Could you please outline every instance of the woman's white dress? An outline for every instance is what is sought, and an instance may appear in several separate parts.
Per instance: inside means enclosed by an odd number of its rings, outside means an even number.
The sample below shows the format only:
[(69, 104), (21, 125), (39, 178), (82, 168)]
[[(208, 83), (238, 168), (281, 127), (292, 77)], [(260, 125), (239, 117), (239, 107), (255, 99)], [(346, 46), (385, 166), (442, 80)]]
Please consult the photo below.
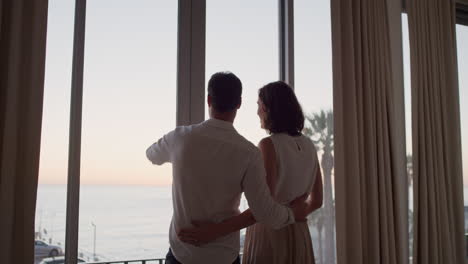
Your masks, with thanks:
[[(255, 224), (247, 229), (244, 247), (243, 259), (242, 263), (247, 264), (275, 263), (282, 264), (304, 264), (315, 263), (311, 239), (308, 227), (307, 222), (301, 222), (290, 225), (278, 230), (274, 230), (260, 223)], [(316, 170), (320, 169), (315, 147), (312, 141), (307, 137), (303, 135), (294, 137), (283, 133), (275, 134), (270, 137), (273, 143), (276, 152), (277, 174), (276, 187), (273, 196), (276, 201), (282, 204), (288, 204), (297, 197), (311, 191), (315, 180)]]

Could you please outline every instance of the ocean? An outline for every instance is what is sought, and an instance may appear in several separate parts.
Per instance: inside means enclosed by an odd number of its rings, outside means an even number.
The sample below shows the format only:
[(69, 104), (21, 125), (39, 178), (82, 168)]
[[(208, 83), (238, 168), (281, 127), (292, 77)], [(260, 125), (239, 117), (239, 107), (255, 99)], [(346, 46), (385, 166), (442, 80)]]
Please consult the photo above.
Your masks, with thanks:
[[(86, 260), (92, 260), (94, 243), (94, 224), (96, 228), (96, 254), (99, 260), (118, 260), (164, 258), (169, 248), (168, 237), (169, 226), (172, 215), (172, 207), (171, 186), (124, 186), (82, 185), (80, 191), (79, 249), (79, 255)], [(66, 185), (39, 185), (38, 192), (36, 216), (36, 234), (39, 239), (64, 248), (66, 208)], [(247, 208), (246, 202), (243, 198), (241, 209)]]
[[(96, 255), (100, 261), (160, 258), (164, 258), (169, 247), (168, 240), (168, 233), (172, 212), (171, 186), (124, 186), (82, 185), (80, 192), (79, 248), (79, 256), (87, 261), (92, 261), (95, 246)], [(66, 185), (39, 185), (36, 215), (36, 238), (64, 248), (66, 208)], [(468, 206), (468, 188), (464, 187), (465, 206)], [(244, 198), (241, 203), (241, 210), (247, 209), (247, 204)], [(96, 234), (96, 242), (94, 245), (94, 234)]]

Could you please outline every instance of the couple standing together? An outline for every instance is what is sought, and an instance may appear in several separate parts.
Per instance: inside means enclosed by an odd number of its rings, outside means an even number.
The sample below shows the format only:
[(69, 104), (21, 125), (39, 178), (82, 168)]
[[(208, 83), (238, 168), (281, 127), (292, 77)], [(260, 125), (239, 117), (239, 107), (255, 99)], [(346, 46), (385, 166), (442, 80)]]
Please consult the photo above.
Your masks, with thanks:
[[(241, 106), (242, 84), (238, 77), (229, 72), (221, 72), (213, 75), (208, 83), (208, 103), (210, 119), (199, 124), (177, 127), (148, 148), (146, 154), (151, 163), (159, 165), (168, 162), (172, 163), (173, 177), (172, 193), (174, 210), (169, 233), (170, 248), (166, 258), (166, 263), (221, 263), (240, 263), (239, 250), (239, 230), (247, 226), (243, 257), (243, 264), (258, 263), (314, 263), (312, 244), (305, 216), (322, 206), (322, 181), (316, 150), (312, 141), (301, 133), (304, 126), (304, 116), (300, 105), (292, 89), (283, 82), (272, 82), (259, 89), (258, 103), (258, 114), (261, 125), (270, 135), (260, 141), (258, 148), (236, 132), (233, 124), (237, 111)], [(242, 192), (249, 203), (249, 209), (240, 214), (239, 207)]]

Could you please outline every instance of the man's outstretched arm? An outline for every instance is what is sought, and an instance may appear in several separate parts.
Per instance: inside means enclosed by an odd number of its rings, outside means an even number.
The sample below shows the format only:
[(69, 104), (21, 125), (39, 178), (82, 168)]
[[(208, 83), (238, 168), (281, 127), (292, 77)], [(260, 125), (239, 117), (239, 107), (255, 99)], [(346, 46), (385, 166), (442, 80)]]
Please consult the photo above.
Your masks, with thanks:
[(160, 165), (161, 165), (167, 162), (171, 162), (171, 157), (170, 153), (173, 137), (174, 139), (174, 131), (172, 131), (161, 138), (155, 143), (150, 146), (146, 151), (146, 155), (149, 161), (150, 160), (153, 164)]

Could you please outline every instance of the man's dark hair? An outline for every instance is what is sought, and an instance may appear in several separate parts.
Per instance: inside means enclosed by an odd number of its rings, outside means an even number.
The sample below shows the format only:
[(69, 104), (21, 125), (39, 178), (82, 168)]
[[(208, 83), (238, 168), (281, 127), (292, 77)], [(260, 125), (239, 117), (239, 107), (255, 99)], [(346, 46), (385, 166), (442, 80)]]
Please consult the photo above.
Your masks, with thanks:
[(239, 106), (241, 102), (242, 88), (242, 84), (240, 80), (237, 76), (230, 72), (219, 72), (212, 75), (208, 83), (208, 95), (211, 96), (211, 104), (214, 109), (218, 112), (229, 112), (235, 110)]
[(266, 118), (265, 123), (265, 127), (270, 134), (277, 133), (287, 133), (292, 136), (299, 136), (304, 127), (304, 117), (302, 109), (292, 88), (287, 84), (281, 81), (276, 82), (273, 82), (266, 85), (259, 90), (259, 97), (265, 106)]

